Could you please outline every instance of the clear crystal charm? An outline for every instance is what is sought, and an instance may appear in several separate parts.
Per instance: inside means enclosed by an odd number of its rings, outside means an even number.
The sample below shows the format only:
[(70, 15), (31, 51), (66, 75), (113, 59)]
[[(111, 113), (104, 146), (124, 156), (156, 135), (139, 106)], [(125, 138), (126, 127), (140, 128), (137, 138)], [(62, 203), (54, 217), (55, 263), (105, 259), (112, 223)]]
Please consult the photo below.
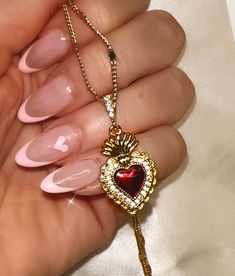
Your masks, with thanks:
[(109, 94), (103, 97), (104, 104), (108, 113), (108, 114), (111, 119), (111, 120), (115, 120), (116, 108), (116, 103), (113, 99), (113, 94)]

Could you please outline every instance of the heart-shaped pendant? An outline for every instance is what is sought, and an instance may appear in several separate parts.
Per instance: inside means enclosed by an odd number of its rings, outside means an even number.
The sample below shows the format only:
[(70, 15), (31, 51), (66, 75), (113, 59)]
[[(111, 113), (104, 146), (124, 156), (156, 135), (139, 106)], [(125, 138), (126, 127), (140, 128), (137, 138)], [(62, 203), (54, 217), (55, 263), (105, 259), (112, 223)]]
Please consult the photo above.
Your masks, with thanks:
[(145, 202), (149, 202), (150, 194), (154, 191), (154, 187), (156, 184), (156, 180), (157, 172), (154, 163), (147, 154), (138, 151), (134, 151), (129, 158), (128, 166), (124, 168), (118, 157), (109, 158), (106, 163), (102, 166), (101, 171), (100, 180), (103, 188), (109, 197), (113, 199), (116, 203), (120, 205), (125, 209), (127, 209), (130, 214), (135, 214), (139, 210), (143, 208)]
[(154, 187), (156, 184), (157, 172), (154, 163), (146, 153), (142, 153), (138, 151), (133, 151), (138, 144), (136, 138), (128, 133), (124, 133), (119, 126), (115, 126), (113, 130), (111, 127), (110, 133), (110, 137), (104, 144), (102, 153), (107, 156), (111, 156), (101, 168), (100, 180), (103, 188), (109, 197), (113, 199), (116, 203), (120, 205), (125, 209), (127, 209), (130, 214), (134, 214), (139, 210), (143, 208), (145, 202), (148, 202), (150, 194), (154, 191)]
[(142, 188), (143, 188), (145, 177), (145, 172), (142, 166), (138, 165), (134, 165), (127, 169), (128, 170), (124, 169), (117, 170), (114, 176), (114, 179), (116, 184), (119, 188), (123, 190), (133, 198), (137, 197), (140, 193)]

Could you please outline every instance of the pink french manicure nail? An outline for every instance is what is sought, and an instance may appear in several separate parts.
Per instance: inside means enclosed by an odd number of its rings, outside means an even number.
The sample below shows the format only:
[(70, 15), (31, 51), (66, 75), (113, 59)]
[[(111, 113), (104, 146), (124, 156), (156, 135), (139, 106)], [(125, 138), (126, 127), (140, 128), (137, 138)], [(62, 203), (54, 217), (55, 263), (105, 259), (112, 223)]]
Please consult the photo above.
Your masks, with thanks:
[(88, 187), (93, 183), (99, 178), (100, 162), (94, 159), (80, 160), (75, 162), (55, 171), (46, 177), (41, 184), (41, 189), (46, 192), (51, 193), (62, 193), (69, 192), (86, 189)]
[(72, 91), (71, 87), (65, 77), (61, 75), (46, 83), (24, 102), (20, 108), (18, 113), (18, 117), (22, 122), (29, 123), (38, 122), (49, 118), (53, 116), (61, 111), (69, 105), (73, 101)]
[(20, 60), (18, 66), (20, 71), (27, 73), (31, 73), (39, 71), (55, 63), (67, 54), (69, 50), (69, 46), (66, 38), (60, 30), (54, 30), (49, 32), (30, 46), (23, 55)]
[(63, 125), (48, 130), (32, 140), (20, 149), (20, 150), (16, 155), (15, 160), (18, 165), (26, 167), (38, 167), (50, 164), (62, 159), (66, 157), (71, 153), (79, 150), (79, 144), (80, 133), (69, 125)]

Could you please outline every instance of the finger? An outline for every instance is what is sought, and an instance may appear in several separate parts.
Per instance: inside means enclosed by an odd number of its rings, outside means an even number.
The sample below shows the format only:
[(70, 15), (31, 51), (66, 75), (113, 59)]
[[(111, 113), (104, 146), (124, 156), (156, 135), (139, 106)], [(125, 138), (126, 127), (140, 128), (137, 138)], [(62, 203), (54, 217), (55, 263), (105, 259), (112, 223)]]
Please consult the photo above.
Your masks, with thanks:
[[(156, 126), (163, 125), (172, 124), (181, 118), (191, 104), (194, 92), (192, 83), (182, 71), (175, 68), (171, 68), (154, 75), (142, 79), (120, 92), (118, 104), (118, 121), (125, 131), (132, 133), (140, 133)], [(20, 150), (16, 156), (16, 162), (20, 165), (28, 167), (35, 167), (49, 164), (65, 158), (75, 152), (86, 152), (101, 145), (108, 135), (107, 131), (110, 126), (110, 120), (103, 105), (98, 102), (94, 102), (77, 111), (57, 120), (48, 126), (47, 131), (27, 144)]]
[(4, 57), (0, 64), (0, 73), (3, 73), (9, 65), (11, 55), (16, 54), (22, 50), (29, 42), (33, 40), (51, 16), (62, 4), (65, 0), (50, 0), (52, 1), (44, 0), (27, 0), (23, 1), (14, 0), (10, 1), (0, 1), (0, 35), (2, 39), (0, 45), (1, 53)]
[[(68, 31), (62, 9), (60, 9), (54, 17), (50, 21), (44, 29), (38, 40), (31, 45), (22, 57), (19, 63), (19, 69), (23, 72), (30, 73), (35, 72), (52, 65), (59, 61), (71, 52), (71, 48), (68, 35)], [(86, 13), (89, 19), (94, 25), (98, 29), (104, 33), (110, 32), (112, 30), (123, 24), (141, 12), (145, 11), (149, 4), (149, 0), (133, 0), (129, 1), (121, 0), (115, 0), (111, 1), (109, 0), (89, 1), (84, 0), (79, 2), (79, 8)], [(94, 39), (95, 35), (71, 10), (72, 19), (75, 30), (78, 30), (79, 46), (83, 46)]]
[[(125, 87), (137, 79), (160, 70), (168, 66), (174, 62), (183, 46), (184, 40), (183, 31), (176, 21), (168, 14), (157, 11), (146, 13), (141, 15), (110, 34), (109, 37), (112, 42), (118, 57), (118, 77), (120, 89)], [(19, 119), (24, 122), (37, 122), (48, 118), (59, 113), (63, 115), (79, 108), (94, 100), (93, 95), (87, 91), (81, 71), (76, 58), (72, 55), (52, 72), (46, 84), (24, 103), (19, 112)], [(110, 65), (107, 61), (107, 56), (102, 44), (97, 42), (93, 42), (81, 50), (88, 77), (92, 82), (93, 86), (99, 95), (101, 96), (111, 91), (112, 84), (110, 78)]]
[[(99, 0), (94, 2), (92, 1), (83, 0), (79, 2), (79, 7), (86, 15), (95, 27), (103, 33), (106, 34), (126, 23), (134, 17), (148, 9), (150, 2), (149, 0), (128, 0), (130, 1), (122, 0)], [(88, 28), (78, 17), (75, 13), (71, 11), (71, 16), (75, 30), (77, 30), (77, 34), (79, 38), (79, 43), (80, 47), (82, 47), (96, 37), (96, 35), (88, 29)], [(63, 12), (59, 11), (48, 23), (45, 27), (42, 33), (45, 33), (51, 30), (56, 29), (61, 30), (64, 34), (68, 33), (68, 29), (65, 23), (65, 20)]]
[[(81, 156), (77, 156), (75, 159), (69, 160), (65, 166), (55, 171), (46, 177), (42, 182), (41, 186), (42, 190), (51, 193), (61, 193), (74, 191), (80, 195), (95, 195), (103, 192), (103, 191), (99, 182), (100, 168), (105, 161), (105, 158), (100, 154), (98, 149), (90, 153), (86, 153)], [(138, 148), (140, 151), (148, 153), (155, 162), (158, 171), (159, 179), (165, 178), (175, 171), (180, 166), (184, 159), (186, 152), (186, 147), (183, 139), (177, 130), (172, 127), (162, 126), (143, 133), (137, 136), (140, 143)]]
[(0, 6), (0, 16), (1, 20), (0, 29), (0, 34), (2, 38), (8, 38), (1, 41), (1, 45), (4, 46), (15, 54), (19, 52), (23, 48), (35, 37), (52, 15), (65, 1), (61, 0), (53, 0), (49, 1), (45, 0), (27, 0), (23, 1), (14, 0), (10, 1), (1, 1)]

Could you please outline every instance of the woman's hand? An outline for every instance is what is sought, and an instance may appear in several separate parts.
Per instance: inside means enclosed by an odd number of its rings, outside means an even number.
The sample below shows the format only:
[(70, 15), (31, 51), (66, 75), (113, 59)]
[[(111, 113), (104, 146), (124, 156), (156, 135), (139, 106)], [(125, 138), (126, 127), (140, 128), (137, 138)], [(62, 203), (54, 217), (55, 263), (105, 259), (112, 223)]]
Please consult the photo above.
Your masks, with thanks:
[[(23, 1), (13, 0), (0, 3), (0, 74), (0, 139), (2, 146), (0, 158), (1, 165), (0, 178), (0, 235), (1, 239), (0, 266), (2, 275), (59, 275), (93, 251), (105, 246), (109, 242), (118, 226), (124, 220), (124, 213), (102, 194), (98, 180), (99, 169), (104, 159), (99, 153), (103, 141), (107, 138), (110, 122), (103, 106), (97, 102), (87, 90), (78, 64), (72, 52), (63, 14), (60, 8), (63, 1), (49, 0), (31, 0)], [(96, 27), (108, 36), (118, 56), (119, 84), (121, 88), (118, 106), (118, 121), (124, 130), (135, 134), (140, 142), (139, 148), (148, 153), (157, 164), (160, 179), (166, 177), (178, 168), (182, 162), (186, 153), (185, 143), (176, 129), (171, 126), (183, 116), (193, 100), (194, 92), (192, 83), (182, 71), (172, 66), (181, 52), (184, 42), (184, 34), (182, 29), (170, 14), (160, 11), (145, 12), (149, 4), (148, 0), (99, 0), (95, 1), (81, 0), (79, 5)], [(73, 21), (78, 34), (81, 51), (90, 81), (100, 95), (104, 95), (110, 91), (111, 86), (109, 65), (103, 46), (83, 23), (73, 15)], [(16, 65), (19, 53), (29, 45), (39, 34), (35, 44), (24, 54), (19, 63), (20, 71)], [(56, 193), (76, 190), (78, 194), (91, 196), (75, 196), (71, 193), (54, 195), (43, 192), (40, 188), (41, 181), (43, 190)], [(60, 164), (62, 168), (50, 175), (47, 164)], [(21, 124), (17, 118), (17, 112), (20, 106), (19, 119), (25, 122), (41, 122), (36, 125)], [(32, 139), (39, 134), (41, 135), (25, 146)], [(21, 167), (41, 167), (29, 169)], [(14, 162), (15, 154), (18, 165)]]

